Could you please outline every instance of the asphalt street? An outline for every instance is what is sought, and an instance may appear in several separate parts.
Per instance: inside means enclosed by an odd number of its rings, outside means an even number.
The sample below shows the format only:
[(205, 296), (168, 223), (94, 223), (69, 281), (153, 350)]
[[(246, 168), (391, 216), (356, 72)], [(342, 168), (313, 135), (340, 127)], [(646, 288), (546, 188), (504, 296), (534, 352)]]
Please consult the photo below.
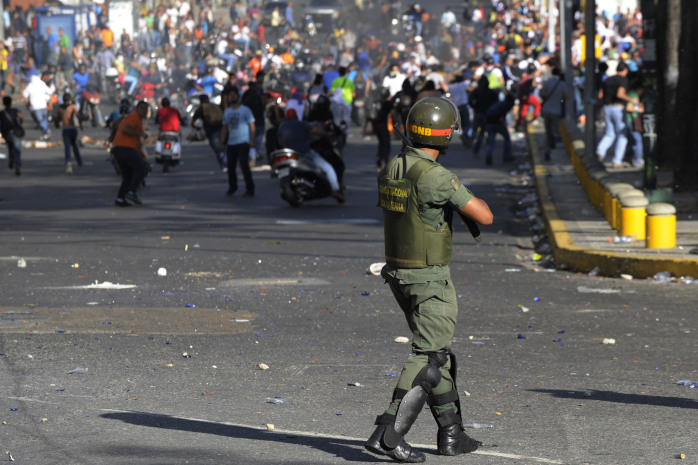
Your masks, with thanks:
[[(364, 140), (354, 127), (345, 150), (347, 201), (343, 206), (330, 199), (312, 201), (298, 209), (286, 205), (267, 169), (255, 169), (256, 197), (226, 197), (226, 175), (218, 170), (211, 150), (203, 143), (184, 143), (184, 164), (164, 175), (156, 165), (140, 195), (145, 205), (125, 209), (112, 206), (119, 182), (101, 147), (84, 147), (85, 165), (65, 176), (61, 149), (24, 149), (21, 178), (0, 165), (0, 451), (2, 459), (24, 465), (63, 464), (307, 464), (390, 463), (362, 449), (376, 416), (385, 408), (410, 345), (393, 342), (397, 336), (410, 336), (400, 311), (382, 279), (367, 272), (372, 264), (383, 262), (382, 214), (376, 206), (375, 140)], [(547, 267), (532, 259), (534, 223), (520, 211), (533, 192), (523, 141), (516, 141), (517, 163), (502, 165), (499, 146), (491, 167), (456, 142), (442, 162), (493, 209), (496, 224), (483, 229), (483, 242), (476, 244), (460, 224), (456, 231), (452, 273), (459, 295), (460, 314), (453, 349), (459, 358), (458, 384), (466, 422), (492, 424), (492, 429), (467, 429), (485, 445), (475, 453), (453, 459), (436, 455), (436, 426), (428, 410), (422, 413), (406, 439), (427, 454), (427, 464), (668, 464), (685, 454), (681, 463), (698, 463), (697, 390), (676, 383), (682, 380), (698, 381), (696, 310), (698, 285), (595, 277)]]

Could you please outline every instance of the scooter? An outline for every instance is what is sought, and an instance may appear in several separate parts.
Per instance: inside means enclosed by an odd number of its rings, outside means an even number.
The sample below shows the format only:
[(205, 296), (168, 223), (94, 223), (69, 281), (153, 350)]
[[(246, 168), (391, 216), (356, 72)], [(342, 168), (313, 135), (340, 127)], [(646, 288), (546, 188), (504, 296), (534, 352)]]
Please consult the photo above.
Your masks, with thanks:
[(180, 137), (178, 132), (164, 131), (166, 132), (160, 132), (158, 139), (155, 145), (155, 162), (163, 165), (163, 173), (167, 173), (171, 167), (177, 166), (180, 162), (181, 158), (181, 150)]
[[(299, 207), (306, 201), (328, 197), (332, 195), (332, 189), (326, 176), (315, 163), (299, 152), (286, 148), (281, 148), (271, 153), (271, 176), (278, 179), (282, 198), (293, 207)], [(335, 171), (343, 191), (343, 184), (342, 180), (344, 169), (344, 163), (338, 150), (334, 145), (332, 139), (322, 138), (310, 142), (311, 148), (317, 152), (331, 164)], [(324, 153), (329, 150), (332, 153)]]
[(302, 153), (286, 148), (275, 150), (271, 155), (271, 167), (272, 177), (278, 178), (281, 192), (281, 198), (287, 202), (293, 207), (299, 207), (306, 201), (330, 196), (332, 191), (327, 178), (317, 165), (307, 158)]

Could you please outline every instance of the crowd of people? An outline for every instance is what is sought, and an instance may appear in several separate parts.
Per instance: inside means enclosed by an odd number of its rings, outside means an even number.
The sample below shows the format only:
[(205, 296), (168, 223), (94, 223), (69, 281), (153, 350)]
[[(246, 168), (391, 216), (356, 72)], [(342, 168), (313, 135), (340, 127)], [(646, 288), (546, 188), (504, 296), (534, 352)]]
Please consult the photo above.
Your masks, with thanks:
[[(408, 109), (421, 98), (441, 95), (454, 101), (463, 122), (461, 141), (477, 156), (485, 143), (485, 163), (492, 163), (496, 136), (504, 138), (502, 160), (512, 160), (510, 137), (528, 121), (543, 119), (548, 133), (546, 155), (554, 146), (556, 121), (563, 116), (563, 105), (573, 105), (577, 115), (582, 115), (583, 18), (576, 12), (572, 59), (573, 89), (564, 84), (555, 39), (548, 37), (548, 18), (558, 18), (559, 11), (546, 12), (534, 0), (465, 0), (461, 11), (432, 11), (415, 2), (405, 6), (398, 1), (357, 0), (343, 5), (338, 19), (318, 31), (289, 1), (284, 11), (266, 11), (262, 2), (238, 0), (225, 7), (204, 1), (160, 0), (150, 9), (144, 3), (132, 38), (121, 25), (108, 23), (108, 12), (96, 5), (97, 22), (71, 39), (64, 30), (38, 30), (37, 14), (34, 10), (4, 12), (5, 36), (0, 42), (0, 94), (10, 97), (9, 118), (0, 118), (4, 137), (14, 155), (9, 158), (20, 174), (21, 137), (9, 133), (18, 124), (23, 101), (45, 140), (52, 138), (48, 122), (52, 110), (64, 104), (63, 95), (70, 94), (78, 109), (78, 120), (83, 119), (81, 91), (91, 83), (118, 102), (125, 98), (133, 105), (139, 98), (157, 106), (164, 96), (184, 114), (183, 102), (189, 97), (206, 95), (208, 111), (197, 113), (219, 165), (233, 176), (216, 126), (226, 127), (223, 117), (231, 90), (238, 90), (241, 104), (250, 108), (255, 126), (247, 157), (261, 159), (280, 144), (274, 135), (289, 108), (295, 110), (298, 120), (313, 121), (329, 115), (336, 124), (355, 125), (379, 139), (375, 165), (382, 168), (390, 157), (393, 122), (403, 129)], [(640, 71), (641, 16), (639, 12), (598, 12), (597, 25), (599, 65), (595, 85), (600, 91), (599, 116), (606, 118), (606, 133), (598, 151), (600, 157), (615, 142), (614, 166), (622, 166), (626, 139), (637, 140), (630, 132), (632, 115), (621, 112), (620, 119), (607, 101), (617, 105), (624, 97), (615, 97), (618, 87), (625, 88), (629, 103), (638, 103), (636, 80)], [(634, 144), (632, 162), (639, 165), (641, 145)], [(617, 71), (628, 74), (626, 80), (610, 79)], [(609, 77), (613, 89), (603, 86)], [(641, 111), (641, 106), (633, 105), (632, 112)], [(220, 105), (220, 113), (210, 109)]]

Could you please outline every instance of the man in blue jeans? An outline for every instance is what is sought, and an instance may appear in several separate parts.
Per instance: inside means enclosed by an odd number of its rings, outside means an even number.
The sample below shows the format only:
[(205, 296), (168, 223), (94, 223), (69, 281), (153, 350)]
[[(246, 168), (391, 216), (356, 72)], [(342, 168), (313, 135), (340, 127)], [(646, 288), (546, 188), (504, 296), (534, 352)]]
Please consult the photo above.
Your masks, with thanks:
[(606, 128), (605, 133), (598, 145), (596, 152), (599, 160), (603, 161), (610, 147), (615, 143), (615, 150), (612, 164), (613, 168), (623, 168), (623, 160), (627, 144), (626, 125), (624, 117), (624, 106), (628, 103), (639, 103), (639, 98), (634, 98), (627, 95), (628, 83), (627, 77), (628, 69), (626, 62), (620, 62), (617, 66), (615, 75), (605, 80), (602, 87), (599, 91), (599, 97), (604, 103), (603, 109)]
[(50, 131), (49, 127), (47, 105), (55, 89), (51, 89), (44, 81), (50, 78), (49, 73), (44, 73), (41, 78), (34, 74), (30, 79), (29, 83), (24, 90), (22, 94), (29, 109), (32, 115), (39, 125), (42, 132), (41, 140), (50, 140)]
[(255, 136), (255, 119), (250, 109), (246, 106), (242, 105), (238, 89), (234, 87), (228, 92), (228, 106), (224, 112), (221, 133), (221, 141), (220, 152), (225, 151), (227, 158), (229, 187), (226, 196), (233, 196), (237, 190), (237, 181), (236, 164), (240, 165), (246, 188), (243, 197), (253, 197), (255, 188), (248, 160), (250, 149), (256, 147)]

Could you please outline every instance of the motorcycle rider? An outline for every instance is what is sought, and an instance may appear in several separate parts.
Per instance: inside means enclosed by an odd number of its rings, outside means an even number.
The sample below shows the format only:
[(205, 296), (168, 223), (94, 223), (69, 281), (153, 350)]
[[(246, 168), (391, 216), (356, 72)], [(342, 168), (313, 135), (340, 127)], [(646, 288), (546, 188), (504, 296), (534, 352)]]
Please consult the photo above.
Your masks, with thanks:
[(171, 103), (168, 97), (163, 97), (161, 100), (161, 106), (157, 111), (155, 117), (155, 121), (159, 126), (160, 133), (167, 132), (175, 132), (179, 134), (180, 130), (180, 124), (182, 121), (182, 116), (178, 109), (171, 107)]
[(310, 160), (317, 165), (327, 178), (332, 190), (332, 196), (340, 203), (345, 203), (345, 198), (341, 190), (337, 175), (332, 165), (311, 148), (307, 138), (312, 134), (323, 137), (331, 136), (320, 126), (314, 126), (307, 122), (303, 121), (299, 121), (296, 111), (292, 109), (287, 109), (285, 115), (285, 121), (281, 123), (278, 129), (278, 134), (279, 146), (292, 149), (303, 154)]
[(79, 115), (83, 115), (84, 109), (83, 107), (84, 105), (83, 91), (85, 91), (89, 81), (90, 77), (89, 73), (87, 71), (87, 66), (83, 63), (81, 63), (78, 68), (78, 70), (74, 72), (71, 78), (71, 83), (75, 90), (76, 99), (76, 103), (78, 107)]

